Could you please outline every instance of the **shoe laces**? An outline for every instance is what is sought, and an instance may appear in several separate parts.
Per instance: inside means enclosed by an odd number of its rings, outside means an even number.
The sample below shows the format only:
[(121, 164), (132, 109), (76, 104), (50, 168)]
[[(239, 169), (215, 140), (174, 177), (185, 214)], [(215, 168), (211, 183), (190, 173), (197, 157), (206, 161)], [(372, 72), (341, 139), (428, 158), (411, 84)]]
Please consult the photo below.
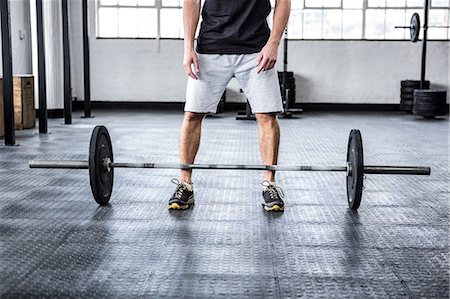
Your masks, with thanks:
[(264, 181), (263, 181), (261, 185), (264, 186), (269, 193), (270, 197), (276, 199), (284, 199), (284, 193), (282, 189), (278, 186), (270, 183), (270, 182), (266, 180)]
[(178, 199), (181, 199), (183, 193), (186, 188), (187, 190), (187, 187), (181, 182), (177, 179), (172, 179), (171, 182), (176, 185), (177, 185), (177, 190), (175, 192), (174, 197)]

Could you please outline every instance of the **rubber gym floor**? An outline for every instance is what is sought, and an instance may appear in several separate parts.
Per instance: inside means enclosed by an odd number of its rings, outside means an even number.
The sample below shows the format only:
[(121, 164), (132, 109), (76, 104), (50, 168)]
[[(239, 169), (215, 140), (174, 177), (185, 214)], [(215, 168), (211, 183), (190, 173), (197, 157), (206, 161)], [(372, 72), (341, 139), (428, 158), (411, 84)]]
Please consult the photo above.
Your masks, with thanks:
[[(259, 171), (226, 171), (208, 170), (196, 171), (194, 178), (196, 204), (192, 210), (169, 212), (165, 206), (175, 187), (170, 180), (179, 176), (177, 170), (116, 169), (111, 205), (99, 207), (92, 198), (87, 170), (28, 169), (29, 159), (87, 159), (90, 134), (96, 124), (105, 124), (110, 131), (116, 161), (139, 162), (178, 162), (178, 138), (182, 117), (180, 112), (131, 110), (127, 111), (95, 111), (95, 118), (83, 119), (75, 116), (73, 125), (62, 125), (62, 119), (49, 120), (50, 135), (38, 135), (37, 130), (17, 131), (17, 147), (0, 146), (0, 298), (35, 298), (146, 298), (169, 297), (200, 298), (449, 298), (449, 118), (430, 121), (397, 112), (368, 113), (358, 112), (309, 112), (294, 120), (280, 120), (282, 131), (280, 165), (345, 165), (349, 129), (358, 128), (362, 133), (366, 164), (432, 166), (432, 176), (367, 175), (361, 207), (356, 213), (347, 208), (344, 173), (279, 172), (278, 181), (286, 196), (286, 212), (274, 214), (265, 213), (259, 204), (262, 178)], [(259, 164), (256, 123), (235, 121), (234, 114), (228, 113), (204, 121), (202, 144), (197, 163)]]

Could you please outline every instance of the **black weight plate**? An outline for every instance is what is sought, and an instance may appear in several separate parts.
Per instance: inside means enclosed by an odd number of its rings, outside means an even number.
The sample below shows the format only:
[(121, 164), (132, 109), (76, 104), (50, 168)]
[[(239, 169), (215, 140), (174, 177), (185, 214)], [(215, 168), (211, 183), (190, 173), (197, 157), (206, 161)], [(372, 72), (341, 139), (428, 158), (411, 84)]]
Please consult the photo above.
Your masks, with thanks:
[(410, 26), (410, 39), (412, 42), (416, 42), (419, 40), (420, 28), (421, 30), (420, 18), (419, 14), (415, 13), (414, 13), (411, 18)]
[(414, 91), (415, 90), (421, 88), (419, 87), (401, 87), (401, 94), (403, 94), (412, 95)]
[(412, 93), (410, 94), (401, 94), (400, 97), (402, 100), (408, 100), (412, 101), (413, 99), (414, 98)]
[[(401, 87), (414, 87), (415, 89), (419, 89), (420, 87), (421, 81), (419, 80), (404, 80), (402, 81), (401, 82)], [(429, 89), (430, 85), (430, 81), (426, 80), (425, 82), (424, 80), (425, 85), (425, 89)]]
[(355, 129), (350, 132), (348, 144), (347, 158), (347, 162), (351, 167), (351, 171), (347, 175), (347, 196), (348, 200), (349, 208), (356, 211), (359, 207), (361, 202), (363, 186), (363, 173), (364, 169), (363, 150), (362, 139), (360, 131)]
[(414, 94), (414, 107), (413, 112), (415, 115), (427, 117), (446, 115), (447, 99), (447, 90), (416, 90)]
[[(287, 72), (286, 73), (287, 77), (290, 78), (294, 77), (294, 72), (290, 71), (289, 71)], [(278, 76), (279, 78), (283, 77), (284, 73), (285, 72), (280, 71), (278, 72)]]
[(113, 163), (113, 155), (111, 139), (107, 129), (103, 126), (96, 126), (93, 131), (91, 136), (89, 152), (89, 169), (91, 189), (95, 200), (99, 205), (107, 205), (111, 196), (113, 186), (114, 170), (111, 168), (109, 172), (104, 166), (104, 159), (109, 158)]

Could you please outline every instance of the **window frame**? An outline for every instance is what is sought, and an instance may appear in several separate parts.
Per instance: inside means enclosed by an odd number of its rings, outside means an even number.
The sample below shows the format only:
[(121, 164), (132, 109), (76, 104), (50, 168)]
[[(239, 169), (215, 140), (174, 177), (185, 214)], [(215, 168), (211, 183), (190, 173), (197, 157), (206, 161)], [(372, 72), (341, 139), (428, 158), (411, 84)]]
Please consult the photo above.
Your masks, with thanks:
[[(292, 0), (295, 1), (302, 1), (301, 8), (292, 9), (292, 11), (302, 11), (302, 38), (289, 38), (289, 40), (306, 41), (393, 41), (398, 42), (400, 41), (409, 42), (409, 34), (405, 33), (403, 39), (393, 39), (367, 38), (366, 33), (366, 14), (368, 10), (392, 10), (419, 11), (423, 11), (423, 6), (419, 7), (415, 6), (407, 6), (407, 0), (405, 0), (405, 6), (387, 6), (385, 1), (385, 6), (369, 6), (368, 0), (363, 0), (362, 8), (344, 8), (343, 1), (345, 0), (340, 0), (340, 6), (314, 6), (306, 5), (306, 0)], [(95, 0), (95, 29), (96, 39), (119, 40), (184, 40), (182, 37), (161, 37), (161, 9), (182, 9), (183, 5), (173, 6), (162, 6), (162, 0), (155, 0), (155, 5), (142, 5), (136, 4), (135, 6), (115, 4), (117, 5), (107, 5), (101, 4), (101, 0)], [(100, 26), (99, 21), (99, 10), (104, 7), (121, 9), (119, 8), (147, 8), (156, 9), (157, 20), (156, 37), (101, 37), (99, 31)], [(304, 38), (304, 10), (322, 10), (322, 15), (324, 10), (339, 10), (343, 11), (348, 10), (362, 11), (362, 37), (357, 39), (351, 38), (343, 38), (343, 13), (341, 23), (341, 38), (323, 38), (324, 19), (321, 20), (322, 25), (320, 38)], [(448, 23), (447, 25), (450, 26), (450, 1), (448, 7), (442, 6), (434, 6), (431, 0), (430, 10), (447, 10), (449, 14)], [(431, 41), (450, 41), (450, 29), (447, 29), (447, 38), (443, 39), (428, 39)], [(119, 36), (119, 29), (120, 23), (118, 20), (117, 25), (117, 32)], [(406, 25), (399, 21), (398, 26)], [(386, 37), (386, 29), (384, 29), (384, 34)], [(386, 17), (385, 19), (385, 27), (386, 25)], [(408, 16), (405, 17), (409, 20)], [(408, 29), (402, 29), (406, 31)]]

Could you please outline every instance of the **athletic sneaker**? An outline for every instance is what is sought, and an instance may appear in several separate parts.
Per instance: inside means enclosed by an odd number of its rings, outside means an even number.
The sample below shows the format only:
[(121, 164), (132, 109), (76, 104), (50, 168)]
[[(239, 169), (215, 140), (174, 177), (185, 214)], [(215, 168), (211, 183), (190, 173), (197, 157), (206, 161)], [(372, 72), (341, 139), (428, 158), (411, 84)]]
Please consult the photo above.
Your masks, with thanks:
[(168, 209), (179, 210), (183, 210), (187, 209), (192, 205), (194, 204), (194, 194), (192, 185), (188, 185), (176, 179), (172, 179), (172, 184), (173, 182), (176, 186), (177, 184), (176, 190), (173, 195), (171, 199), (169, 200)]
[(281, 188), (266, 180), (261, 184), (264, 188), (262, 193), (263, 199), (262, 204), (265, 210), (269, 212), (276, 211), (283, 211), (284, 209), (284, 194)]

